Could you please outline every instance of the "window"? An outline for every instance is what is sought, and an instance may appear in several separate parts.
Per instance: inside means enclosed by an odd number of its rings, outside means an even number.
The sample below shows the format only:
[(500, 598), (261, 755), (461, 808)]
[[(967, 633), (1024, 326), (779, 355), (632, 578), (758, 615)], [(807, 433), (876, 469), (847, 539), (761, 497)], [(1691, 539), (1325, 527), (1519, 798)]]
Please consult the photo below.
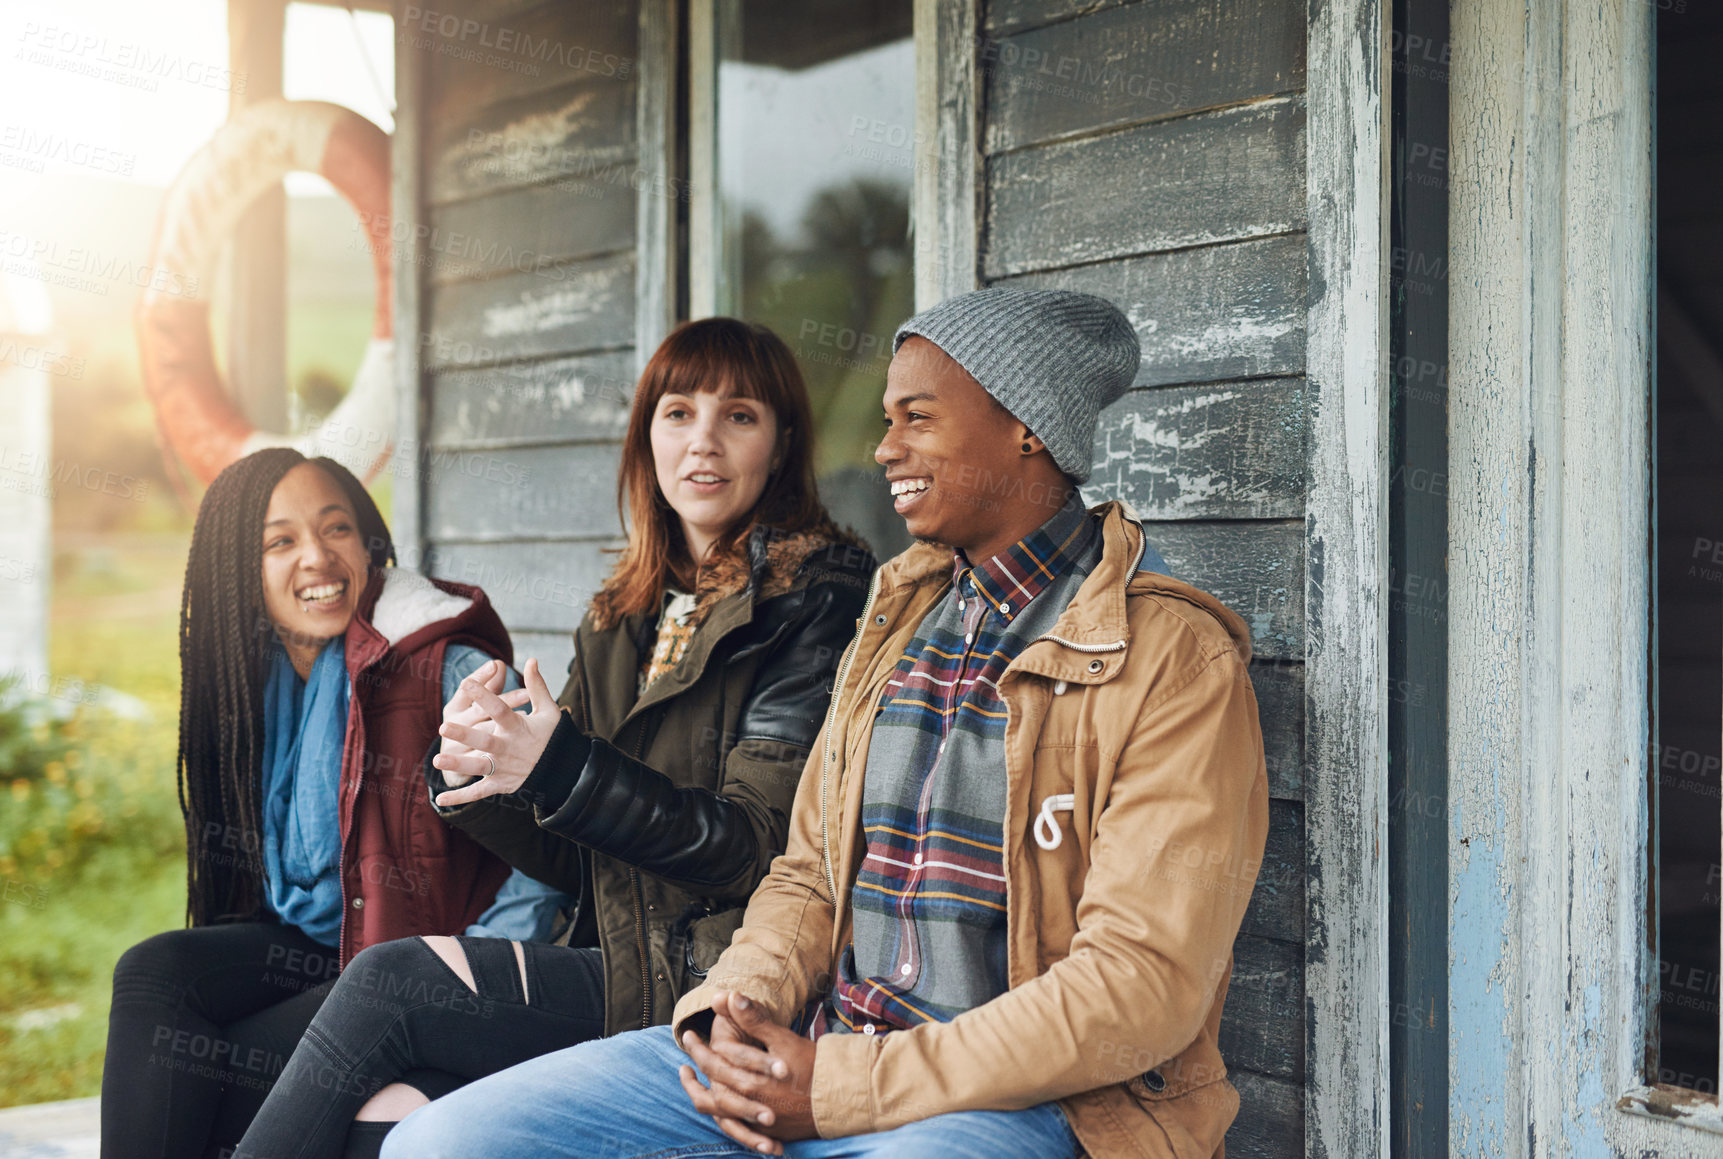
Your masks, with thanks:
[(690, 14), (691, 149), (690, 298), (692, 315), (731, 314), (767, 325), (789, 343), (808, 383), (818, 431), (822, 495), (837, 521), (856, 528), (884, 558), (908, 543), (870, 456), (878, 440), (880, 405), (893, 332), (913, 308), (913, 265), (910, 244), (910, 192), (915, 153), (915, 74), (911, 0), (696, 0)]
[(1651, 749), (1656, 790), (1651, 841), (1658, 927), (1659, 1014), (1655, 1081), (1709, 1093), (1718, 1091), (1720, 855), (1719, 769), (1723, 762), (1723, 455), (1723, 276), (1723, 206), (1715, 197), (1716, 177), (1723, 168), (1723, 141), (1714, 130), (1723, 95), (1712, 54), (1723, 49), (1723, 11), (1704, 4), (1659, 11), (1657, 74), (1657, 350), (1654, 425), (1655, 500), (1654, 741)]

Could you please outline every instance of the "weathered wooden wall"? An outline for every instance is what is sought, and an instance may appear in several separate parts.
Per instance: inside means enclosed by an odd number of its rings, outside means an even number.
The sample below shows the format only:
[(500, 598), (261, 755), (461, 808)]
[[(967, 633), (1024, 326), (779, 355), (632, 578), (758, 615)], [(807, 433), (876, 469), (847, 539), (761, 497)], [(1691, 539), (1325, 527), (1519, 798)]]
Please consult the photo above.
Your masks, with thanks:
[(1472, 1156), (1717, 1155), (1723, 1122), (1716, 1103), (1647, 1084), (1659, 974), (1646, 919), (1657, 890), (1645, 844), (1649, 830), (1650, 566), (1648, 410), (1652, 348), (1652, 5), (1529, 6), (1508, 0), (1462, 0), (1453, 7), (1450, 323), (1451, 541), (1449, 891), (1450, 1154)]
[(583, 0), (581, 4), (467, 0), (455, 21), (428, 10), (398, 26), (398, 67), (417, 73), (417, 100), (402, 112), (402, 133), (414, 145), (417, 188), (418, 352), (422, 431), (420, 536), (431, 574), (484, 586), (513, 634), (517, 657), (537, 656), (555, 688), (572, 652), (570, 633), (610, 561), (603, 551), (620, 534), (615, 501), (618, 452), (635, 375), (636, 299), (638, 0)]
[[(1127, 498), (1148, 521), (1173, 573), (1215, 592), (1245, 617), (1252, 631), (1272, 794), (1269, 846), (1237, 953), (1222, 1043), (1244, 1107), (1228, 1141), (1234, 1156), (1303, 1156), (1307, 1068), (1306, 607), (1312, 389), (1307, 380), (1306, 6), (1286, 0), (989, 0), (972, 31), (956, 5), (930, 3), (917, 28), (934, 28), (954, 52), (973, 45), (977, 168), (968, 169), (964, 103), (933, 68), (922, 85), (941, 130), (929, 144), (918, 222), (944, 227), (917, 231), (918, 280), (950, 293), (974, 282), (1082, 288), (1116, 300), (1136, 323), (1145, 354), (1133, 391), (1102, 416), (1089, 496)], [(419, 532), (435, 574), (484, 585), (514, 632), (518, 654), (539, 656), (553, 682), (569, 655), (568, 633), (608, 562), (601, 549), (618, 534), (613, 493), (618, 447), (634, 373), (639, 287), (665, 289), (640, 269), (646, 251), (631, 174), (639, 172), (637, 0), (585, 0), (579, 5), (470, 0), (462, 18), (559, 44), (559, 57), (531, 74), (462, 52), (475, 37), (402, 28), (403, 130), (423, 228), (419, 284), (400, 295), (417, 324), (421, 428), (429, 459), (416, 494)]]
[(1243, 1105), (1228, 1141), (1231, 1156), (1304, 1155), (1306, 854), (1303, 777), (1307, 424), (1312, 408), (1304, 377), (1307, 294), (1305, 79), (1307, 7), (1287, 0), (1141, 0), (1098, 4), (1073, 0), (992, 0), (983, 7), (977, 82), (983, 174), (979, 264), (984, 283), (1080, 289), (1119, 303), (1136, 325), (1145, 352), (1134, 390), (1102, 415), (1087, 496), (1125, 498), (1138, 510), (1173, 573), (1220, 596), (1249, 622), (1270, 772), (1271, 831), (1259, 882), (1238, 943), (1221, 1044)]

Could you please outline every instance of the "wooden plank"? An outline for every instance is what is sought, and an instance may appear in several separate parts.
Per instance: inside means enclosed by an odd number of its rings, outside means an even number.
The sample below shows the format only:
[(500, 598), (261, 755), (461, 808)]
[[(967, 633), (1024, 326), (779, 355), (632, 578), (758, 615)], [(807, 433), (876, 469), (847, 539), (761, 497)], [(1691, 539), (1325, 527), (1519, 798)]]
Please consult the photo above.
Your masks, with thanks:
[(513, 274), (481, 282), (434, 287), (429, 291), (428, 330), (424, 354), (432, 368), (462, 367), (498, 361), (631, 346), (634, 323), (634, 259), (631, 253), (595, 261), (555, 267), (527, 274)]
[[(75, 1099), (0, 1108), (0, 1142), (8, 1156), (18, 1159), (37, 1157), (45, 1159), (95, 1159), (100, 1154), (102, 1130), (99, 1097)], [(72, 1012), (68, 1007), (49, 1007), (45, 1010)], [(34, 897), (27, 885), (22, 894), (33, 901)]]
[(570, 633), (578, 625), (589, 602), (617, 558), (603, 549), (620, 546), (620, 541), (600, 540), (596, 541), (533, 541), (500, 543), (446, 542), (434, 544), (429, 562), (431, 575), (482, 587), (511, 632)]
[(607, 536), (621, 533), (614, 497), (621, 454), (612, 443), (568, 446), (534, 447), (469, 452), (433, 451), (428, 455), (427, 537), (433, 540), (488, 540)]
[(469, 14), (465, 5), (423, 6), (416, 18), (398, 22), (397, 53), (417, 52), (425, 56), (429, 72), (431, 124), (439, 124), (484, 106), (519, 99), (578, 82), (633, 85), (637, 47), (637, 0), (582, 0), (577, 5), (555, 0), (529, 9), (485, 19)]
[(1271, 799), (1303, 801), (1304, 721), (1304, 670), (1300, 658), (1282, 661), (1252, 662), (1250, 673), (1257, 698), (1263, 735)]
[[(461, 0), (458, 11), (461, 17), (490, 22), (497, 22), (514, 18), (542, 4), (546, 0)], [(432, 7), (430, 11), (440, 11)]]
[[(1523, 980), (1519, 966), (1518, 864), (1523, 860), (1525, 799), (1520, 774), (1528, 714), (1520, 672), (1524, 657), (1533, 656), (1528, 528), (1534, 507), (1525, 456), (1542, 412), (1525, 405), (1531, 395), (1521, 366), (1532, 356), (1526, 332), (1533, 316), (1563, 324), (1542, 301), (1532, 309), (1530, 248), (1518, 244), (1530, 224), (1528, 199), (1547, 181), (1556, 188), (1542, 197), (1559, 201), (1561, 161), (1546, 155), (1534, 186), (1523, 143), (1534, 53), (1559, 59), (1560, 14), (1533, 17), (1500, 3), (1461, 0), (1452, 6), (1452, 35), (1456, 48), (1450, 98), (1451, 157), (1466, 159), (1453, 167), (1450, 196), (1450, 358), (1449, 362), (1450, 506), (1449, 737), (1449, 1139), (1501, 1140), (1524, 1137), (1526, 1093), (1517, 1017)], [(1559, 151), (1564, 133), (1559, 124), (1543, 126), (1536, 141)], [(1490, 560), (1515, 562), (1498, 572)]]
[(632, 350), (462, 370), (449, 370), (432, 375), (429, 437), (434, 447), (469, 446), (478, 443), (543, 439), (570, 440), (619, 440), (625, 432), (635, 383)]
[(719, 16), (725, 9), (733, 18), (740, 14), (735, 5), (721, 5), (720, 0), (686, 0), (688, 47), (687, 169), (690, 189), (687, 229), (688, 313), (691, 320), (711, 316), (719, 312), (723, 228), (719, 192), (718, 131), (718, 82), (720, 43), (726, 36)]
[(938, 0), (914, 0), (916, 60), (916, 153), (912, 204), (930, 208), (917, 212), (914, 239), (915, 308), (926, 309), (946, 298), (978, 288), (977, 183), (980, 173), (976, 110), (976, 3), (951, 3)]
[(1136, 386), (1202, 382), (1244, 377), (1302, 374), (1305, 362), (1307, 253), (1305, 237), (1296, 235), (1110, 262), (1005, 280), (1006, 284), (1082, 290), (1108, 298), (1124, 310), (1136, 328), (1144, 352)]
[(679, 250), (680, 210), (676, 202), (687, 198), (688, 185), (670, 180), (677, 171), (678, 121), (682, 99), (679, 74), (680, 13), (678, 0), (638, 0), (640, 67), (636, 70), (638, 167), (643, 176), (635, 198), (636, 278), (635, 369), (638, 373), (676, 323), (682, 275)]
[[(426, 332), (424, 281), (418, 243), (411, 237), (390, 247), (393, 282), (391, 310), (392, 333), (400, 338), (392, 343), (396, 433), (389, 469), (394, 478), (390, 526), (402, 565), (417, 568), (426, 548), (423, 536), (425, 485), (417, 458), (425, 444), (427, 406), (423, 375), (423, 345), (406, 338)], [(391, 140), (390, 207), (392, 222), (417, 222), (424, 219), (423, 147), (426, 130), (422, 109), (424, 79), (421, 58), (406, 53), (398, 58), (395, 69), (396, 128)]]
[[(287, 227), (285, 191), (278, 182), (252, 201), (234, 226), (227, 247), (227, 340), (225, 346), (225, 386), (240, 412), (255, 429), (283, 432), (289, 429), (287, 365)], [(231, 118), (249, 106), (282, 95), (286, 0), (227, 0), (230, 77), (244, 79), (228, 86), (228, 114)]]
[(1447, 51), (1449, 0), (1407, 0), (1395, 6), (1393, 93), (1391, 255), (1405, 254), (1390, 282), (1390, 351), (1394, 371), (1390, 410), (1388, 685), (1388, 936), (1390, 1101), (1387, 1107), (1396, 1159), (1448, 1159), (1449, 1055), (1445, 1024), (1448, 1007), (1447, 872), (1447, 674), (1448, 664), (1446, 611), (1448, 411), (1422, 381), (1425, 370), (1447, 366), (1447, 288), (1415, 256), (1426, 253), (1445, 265), (1447, 247), (1449, 76), (1440, 62)]
[(1173, 576), (1211, 593), (1244, 618), (1250, 629), (1254, 654), (1263, 659), (1295, 659), (1304, 656), (1305, 639), (1303, 521), (1171, 522), (1146, 522), (1148, 540), (1164, 557)]
[(1270, 804), (1269, 827), (1265, 851), (1240, 933), (1284, 941), (1300, 947), (1304, 943), (1306, 894), (1305, 883), (1305, 836), (1302, 804), (1274, 799)]
[(1306, 532), (1310, 625), (1306, 654), (1306, 830), (1309, 835), (1306, 1004), (1309, 1026), (1304, 1152), (1312, 1159), (1390, 1155), (1386, 816), (1387, 802), (1387, 610), (1381, 578), (1387, 574), (1387, 392), (1381, 389), (1389, 353), (1386, 128), (1390, 6), (1382, 0), (1327, 0), (1308, 9), (1308, 191), (1310, 298), (1307, 377), (1312, 398)]
[(1304, 955), (1302, 945), (1241, 934), (1234, 944), (1234, 964), (1219, 1035), (1219, 1048), (1228, 1066), (1298, 1082), (1304, 1077)]
[(1271, 379), (1129, 393), (1103, 411), (1098, 421), (1090, 486), (1127, 500), (1144, 519), (1301, 518), (1305, 505), (1306, 402), (1302, 379)]
[(434, 208), (430, 213), (431, 231), (420, 243), (428, 252), (428, 269), (433, 282), (441, 284), (511, 273), (546, 273), (561, 262), (629, 249), (635, 242), (636, 194), (629, 186), (573, 179), (517, 189)]
[(459, 109), (445, 121), (431, 128), (426, 149), (428, 196), (432, 202), (440, 203), (506, 188), (572, 177), (583, 178), (627, 189), (635, 180), (636, 91), (633, 83), (588, 83), (582, 82), (513, 102)]
[(511, 629), (511, 636), (514, 647), (517, 667), (529, 656), (539, 659), (542, 674), (554, 693), (560, 692), (574, 654), (572, 632), (535, 632), (527, 630), (515, 631)]
[(1229, 1159), (1304, 1159), (1303, 1090), (1302, 1085), (1234, 1069), (1228, 1076), (1240, 1095), (1240, 1112), (1226, 1135), (1226, 1153)]
[(1305, 227), (1305, 108), (1302, 98), (1279, 98), (1233, 109), (1182, 118), (993, 157), (989, 161), (983, 268), (990, 278), (1057, 266), (1292, 232)]
[(988, 34), (1003, 35), (1059, 21), (1109, 10), (1124, 4), (1135, 4), (1135, 0), (985, 0), (984, 28)]
[(795, 72), (912, 37), (914, 25), (911, 5), (900, 0), (750, 0), (745, 4), (731, 5), (744, 13), (748, 36), (742, 46), (742, 59), (750, 64)]
[(994, 153), (1072, 135), (1303, 90), (1306, 9), (1280, 0), (1162, 0), (1158, 3), (1121, 6), (981, 45), (980, 56), (986, 80), (986, 150)]

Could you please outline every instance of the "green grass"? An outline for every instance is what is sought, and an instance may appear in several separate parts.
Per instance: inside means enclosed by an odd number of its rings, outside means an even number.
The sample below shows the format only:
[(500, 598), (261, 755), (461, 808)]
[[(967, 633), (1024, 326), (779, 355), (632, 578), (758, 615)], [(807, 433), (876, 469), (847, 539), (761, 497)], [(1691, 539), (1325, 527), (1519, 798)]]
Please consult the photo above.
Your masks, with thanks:
[(127, 947), (156, 932), (181, 925), (184, 905), (183, 838), (173, 774), (178, 708), (177, 593), (187, 538), (180, 534), (62, 541), (57, 559), (51, 654), (53, 675), (111, 687), (138, 699), (151, 715), (136, 721), (84, 713), (68, 725), (64, 739), (73, 751), (38, 775), (16, 776), (23, 768), (0, 769), (0, 957), (0, 973), (9, 983), (0, 993), (0, 1107), (98, 1094), (113, 963)]
[[(53, 876), (33, 905), (12, 903), (0, 908), (0, 963), (10, 983), (0, 1009), (0, 1107), (99, 1094), (113, 964), (124, 950), (147, 935), (178, 925), (184, 906), (184, 876), (181, 861), (122, 844), (103, 848), (75, 872)], [(20, 1013), (48, 1025), (19, 1027)]]

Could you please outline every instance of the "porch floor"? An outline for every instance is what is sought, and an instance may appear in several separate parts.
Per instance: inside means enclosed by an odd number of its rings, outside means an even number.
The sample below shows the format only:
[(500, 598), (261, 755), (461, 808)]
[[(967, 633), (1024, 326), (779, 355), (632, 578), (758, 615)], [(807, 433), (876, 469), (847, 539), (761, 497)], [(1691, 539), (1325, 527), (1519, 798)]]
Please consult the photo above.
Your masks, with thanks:
[(0, 1109), (0, 1159), (97, 1159), (99, 1152), (99, 1097)]

